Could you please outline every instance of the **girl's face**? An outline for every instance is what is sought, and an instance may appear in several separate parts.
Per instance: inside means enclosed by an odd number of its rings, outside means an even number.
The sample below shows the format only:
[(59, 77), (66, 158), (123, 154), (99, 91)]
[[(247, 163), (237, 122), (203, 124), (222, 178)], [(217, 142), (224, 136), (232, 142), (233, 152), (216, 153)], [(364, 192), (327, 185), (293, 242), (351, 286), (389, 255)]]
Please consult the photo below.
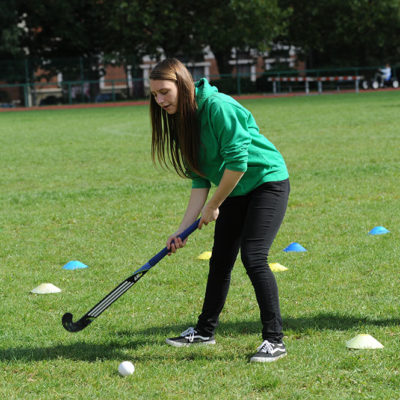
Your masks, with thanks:
[(175, 82), (170, 80), (150, 80), (150, 87), (151, 93), (158, 105), (171, 115), (177, 113), (178, 103), (178, 90), (177, 86)]

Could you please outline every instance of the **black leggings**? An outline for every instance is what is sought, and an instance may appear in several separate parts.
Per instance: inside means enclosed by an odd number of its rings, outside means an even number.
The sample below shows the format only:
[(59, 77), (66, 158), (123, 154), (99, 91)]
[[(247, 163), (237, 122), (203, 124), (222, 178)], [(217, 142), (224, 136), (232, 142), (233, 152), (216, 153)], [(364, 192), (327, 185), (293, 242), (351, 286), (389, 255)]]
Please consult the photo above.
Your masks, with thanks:
[(272, 342), (280, 342), (283, 336), (277, 284), (275, 278), (268, 265), (268, 253), (285, 215), (290, 189), (289, 179), (282, 181), (265, 183), (246, 195), (227, 198), (220, 207), (220, 213), (215, 225), (214, 242), (203, 308), (197, 324), (196, 329), (204, 335), (213, 335), (218, 324), (219, 316), (222, 310), (228, 293), (232, 269), (240, 248), (242, 261), (254, 288), (260, 311), (260, 315), (263, 328), (262, 337)]

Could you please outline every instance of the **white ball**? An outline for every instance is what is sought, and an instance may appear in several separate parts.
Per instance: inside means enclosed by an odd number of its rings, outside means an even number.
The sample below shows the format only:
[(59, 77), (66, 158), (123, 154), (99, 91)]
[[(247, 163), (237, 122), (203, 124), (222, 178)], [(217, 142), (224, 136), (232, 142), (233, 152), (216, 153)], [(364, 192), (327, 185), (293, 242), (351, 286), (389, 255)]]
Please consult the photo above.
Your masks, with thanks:
[(129, 361), (124, 361), (119, 365), (118, 370), (118, 372), (123, 376), (127, 376), (133, 374), (135, 370), (135, 368), (133, 364)]

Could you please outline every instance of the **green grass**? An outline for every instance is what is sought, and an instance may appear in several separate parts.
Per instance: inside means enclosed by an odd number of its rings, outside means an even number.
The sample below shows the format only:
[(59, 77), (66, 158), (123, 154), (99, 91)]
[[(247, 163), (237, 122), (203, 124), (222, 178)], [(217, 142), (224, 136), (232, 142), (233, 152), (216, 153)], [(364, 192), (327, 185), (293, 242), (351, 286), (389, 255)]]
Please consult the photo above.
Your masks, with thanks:
[[(289, 268), (287, 272), (277, 273), (288, 357), (270, 365), (250, 365), (247, 360), (260, 343), (260, 326), (254, 294), (240, 261), (234, 269), (232, 285), (216, 337), (218, 345), (208, 348), (175, 349), (164, 344), (165, 336), (175, 335), (194, 323), (201, 308), (207, 273), (207, 262), (196, 260), (197, 255), (212, 248), (212, 226), (192, 234), (185, 250), (165, 259), (82, 333), (70, 334), (63, 329), (59, 320), (66, 310), (78, 318), (163, 247), (167, 236), (176, 229), (186, 205), (191, 183), (152, 165), (150, 158), (150, 124), (146, 107), (0, 113), (0, 398), (10, 399), (386, 399), (398, 398), (400, 337), (398, 271), (399, 263), (400, 93), (386, 92), (301, 97), (242, 101), (256, 117), (262, 131), (282, 152), (290, 169), (292, 190), (287, 216), (271, 251), (270, 262), (278, 262)], [(383, 350), (349, 351), (344, 342), (359, 333), (369, 333), (386, 346)], [(29, 290), (46, 281), (63, 289), (59, 295), (32, 295)], [(132, 377), (120, 378), (116, 369), (123, 359), (133, 361), (137, 370)], [(90, 268), (71, 272), (61, 268), (69, 260), (81, 260)], [(286, 253), (281, 250), (292, 242), (299, 242), (309, 251), (305, 253)], [(368, 231), (381, 224), (392, 232), (382, 236), (367, 235)]]

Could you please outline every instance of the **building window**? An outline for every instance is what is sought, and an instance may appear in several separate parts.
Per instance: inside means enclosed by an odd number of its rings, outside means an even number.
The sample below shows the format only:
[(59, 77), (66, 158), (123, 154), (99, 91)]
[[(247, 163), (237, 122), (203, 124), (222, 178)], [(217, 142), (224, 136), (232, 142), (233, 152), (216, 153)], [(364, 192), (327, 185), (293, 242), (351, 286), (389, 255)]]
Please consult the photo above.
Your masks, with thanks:
[(240, 64), (236, 66), (236, 70), (239, 75), (243, 77), (250, 78), (251, 74), (251, 65), (249, 64)]
[(230, 59), (229, 64), (233, 66), (235, 73), (239, 72), (240, 76), (245, 78), (249, 78), (252, 82), (256, 81), (257, 76), (256, 75), (256, 67), (255, 60), (253, 59), (238, 59), (236, 60), (231, 60)]
[(204, 77), (208, 79), (209, 79), (210, 69), (210, 62), (205, 61), (207, 62), (186, 63), (185, 65), (189, 71), (192, 75), (194, 80), (196, 81)]
[(187, 68), (191, 74), (194, 80), (196, 81), (204, 77), (205, 75), (204, 70), (204, 66), (187, 66)]
[(278, 43), (273, 46), (273, 48), (269, 51), (268, 51), (264, 60), (265, 62), (265, 70), (277, 69), (281, 69), (281, 70), (294, 68), (296, 60), (296, 50), (294, 46), (283, 45)]

